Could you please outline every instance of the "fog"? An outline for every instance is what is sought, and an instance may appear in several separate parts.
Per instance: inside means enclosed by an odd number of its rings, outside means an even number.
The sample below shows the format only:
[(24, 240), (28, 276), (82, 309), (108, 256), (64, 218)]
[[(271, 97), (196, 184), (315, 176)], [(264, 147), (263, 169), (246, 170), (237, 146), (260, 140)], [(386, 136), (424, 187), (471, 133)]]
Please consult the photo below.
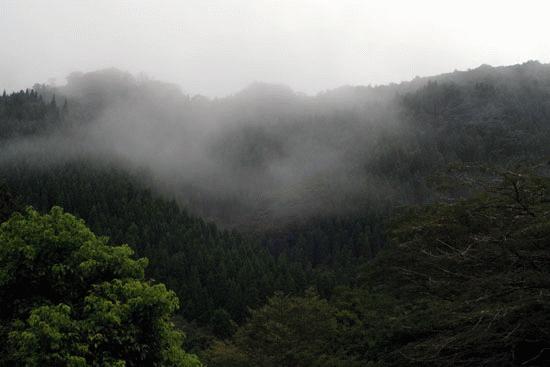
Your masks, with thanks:
[[(428, 83), (426, 79), (414, 77), (475, 68), (482, 64), (513, 64), (532, 59), (549, 62), (550, 26), (546, 19), (550, 7), (545, 1), (532, 1), (519, 9), (513, 1), (464, 1), (453, 7), (438, 1), (268, 1), (60, 1), (26, 1), (4, 0), (0, 6), (0, 89), (15, 90), (35, 87), (47, 102), (56, 94), (59, 108), (66, 98), (69, 108), (62, 125), (46, 134), (2, 142), (0, 159), (5, 163), (25, 160), (40, 167), (78, 160), (114, 164), (141, 178), (145, 184), (202, 216), (229, 225), (279, 222), (361, 209), (385, 201), (399, 203), (420, 187), (417, 179), (405, 190), (406, 180), (398, 158), (420, 151), (429, 155), (428, 134), (413, 127), (400, 97)], [(474, 83), (488, 68), (471, 74)], [(409, 172), (417, 172), (413, 158)]]
[[(485, 65), (466, 72), (456, 72), (378, 87), (340, 87), (310, 97), (281, 84), (253, 83), (239, 92), (221, 99), (186, 95), (178, 86), (110, 68), (88, 73), (75, 72), (67, 76), (67, 85), (57, 86), (35, 84), (34, 89), (51, 109), (54, 94), (60, 116), (50, 122), (39, 120), (40, 129), (30, 134), (22, 130), (6, 140), (0, 140), (0, 161), (2, 169), (7, 165), (47, 170), (54, 165), (86, 162), (98, 166), (113, 166), (132, 175), (137, 182), (170, 199), (174, 199), (193, 213), (227, 226), (275, 226), (319, 216), (351, 214), (380, 206), (409, 204), (429, 199), (427, 186), (432, 176), (452, 163), (482, 160), (511, 162), (508, 152), (525, 151), (525, 145), (516, 139), (517, 132), (531, 134), (532, 122), (545, 118), (548, 107), (541, 95), (545, 96), (550, 65), (532, 61), (519, 65), (495, 68)], [(538, 126), (531, 144), (541, 152), (547, 149)], [(478, 143), (489, 136), (496, 145)], [(22, 124), (16, 119), (5, 128)], [(534, 104), (532, 109), (524, 108), (525, 104)]]
[(409, 1), (401, 0), (372, 1), (248, 0), (161, 0), (88, 0), (82, 1), (60, 0), (3, 0), (0, 4), (0, 87), (9, 91), (23, 89), (36, 83), (53, 82), (63, 86), (67, 75), (76, 70), (87, 71), (116, 67), (134, 74), (144, 73), (156, 79), (174, 82), (190, 95), (225, 96), (235, 93), (254, 81), (289, 85), (294, 90), (310, 94), (344, 85), (374, 85), (411, 79), (415, 77), (477, 67), (481, 64), (508, 65), (531, 59), (550, 62), (550, 24), (547, 20), (550, 6), (545, 0), (531, 0), (524, 7), (511, 0), (465, 1), (454, 3), (432, 0)]
[(84, 160), (112, 164), (134, 174), (159, 193), (176, 200), (195, 213), (227, 225), (245, 224), (250, 225), (302, 219), (309, 216), (342, 213), (361, 208), (374, 197), (393, 195), (393, 189), (386, 179), (365, 172), (365, 162), (384, 136), (394, 139), (404, 134), (392, 88), (342, 88), (313, 97), (297, 93), (286, 86), (256, 83), (229, 97), (218, 99), (190, 97), (171, 84), (145, 79), (114, 69), (88, 73), (73, 73), (64, 87), (35, 86), (47, 101), (55, 94), (60, 106), (67, 99), (69, 113), (64, 118), (62, 125), (41, 135), (15, 139), (2, 143), (2, 163), (25, 161), (36, 168), (48, 169), (50, 165)]

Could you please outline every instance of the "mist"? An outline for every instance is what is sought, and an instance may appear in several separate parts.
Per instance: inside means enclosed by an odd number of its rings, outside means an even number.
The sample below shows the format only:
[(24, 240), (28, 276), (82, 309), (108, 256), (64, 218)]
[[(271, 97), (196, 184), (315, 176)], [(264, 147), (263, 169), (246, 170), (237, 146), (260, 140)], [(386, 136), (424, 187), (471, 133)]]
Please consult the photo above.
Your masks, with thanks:
[(0, 6), (0, 42), (3, 52), (0, 61), (0, 85), (8, 91), (23, 89), (37, 82), (64, 85), (66, 76), (75, 70), (91, 71), (111, 67), (117, 67), (135, 74), (145, 73), (151, 77), (176, 83), (185, 93), (220, 97), (231, 95), (247, 85), (257, 81), (289, 85), (292, 89), (311, 95), (343, 85), (378, 85), (409, 80), (415, 77), (477, 67), (481, 64), (508, 65), (533, 59), (550, 62), (549, 26), (546, 17), (550, 10), (547, 1), (532, 0), (528, 6), (518, 6), (516, 1), (464, 1), (451, 7), (441, 1), (427, 0), (413, 2), (401, 0), (379, 1), (245, 0), (174, 1), (166, 0), (159, 3), (147, 0), (123, 1), (4, 0)]
[[(10, 91), (33, 87), (49, 102), (55, 93), (59, 109), (67, 99), (68, 109), (62, 125), (41, 135), (2, 142), (2, 162), (24, 162), (38, 167), (84, 160), (123, 167), (150, 187), (199, 215), (226, 225), (290, 222), (317, 215), (342, 214), (386, 202), (403, 203), (423, 198), (424, 185), (419, 178), (427, 163), (422, 155), (433, 157), (438, 162), (454, 159), (442, 155), (434, 145), (435, 128), (415, 125), (411, 109), (404, 104), (403, 96), (423, 88), (429, 80), (418, 76), (434, 75), (453, 70), (470, 70), (482, 64), (513, 64), (531, 59), (549, 62), (548, 3), (537, 0), (522, 8), (512, 1), (465, 1), (451, 10), (440, 2), (429, 0), (412, 3), (407, 1), (366, 2), (349, 0), (339, 2), (317, 1), (166, 1), (161, 4), (145, 0), (77, 2), (58, 0), (47, 2), (6, 0), (0, 7), (0, 43), (4, 53), (0, 60), (0, 88)], [(403, 174), (402, 164), (418, 165), (412, 177)]]
[[(224, 98), (211, 98), (187, 95), (176, 85), (114, 69), (69, 74), (66, 85), (60, 86), (36, 84), (33, 89), (48, 103), (55, 103), (62, 114), (59, 121), (39, 134), (21, 135), (2, 141), (0, 163), (15, 165), (30, 165), (39, 169), (82, 161), (122, 168), (147, 187), (178, 203), (195, 214), (226, 226), (273, 226), (325, 216), (350, 214), (379, 206), (396, 206), (429, 200), (427, 185), (431, 177), (451, 163), (484, 160), (510, 162), (510, 151), (522, 158), (522, 151), (541, 146), (540, 151), (545, 151), (541, 130), (528, 148), (515, 135), (523, 129), (530, 135), (533, 122), (544, 118), (547, 107), (544, 101), (536, 99), (531, 84), (545, 93), (546, 83), (532, 80), (546, 81), (549, 65), (533, 61), (509, 67), (493, 67), (486, 65), (471, 70), (415, 79), (409, 82), (376, 87), (342, 87), (309, 96), (279, 84), (253, 83), (239, 92)], [(480, 145), (479, 140), (491, 136), (503, 136), (500, 145), (509, 148), (495, 150), (490, 144)], [(521, 106), (526, 103), (535, 104), (540, 117)], [(503, 121), (515, 125), (512, 130)]]
[(394, 190), (382, 177), (365, 172), (365, 162), (383, 136), (403, 135), (398, 109), (392, 94), (383, 90), (375, 91), (370, 88), (337, 90), (312, 97), (297, 93), (285, 86), (256, 83), (229, 97), (218, 99), (187, 96), (172, 84), (138, 78), (114, 68), (85, 74), (75, 73), (69, 76), (67, 85), (59, 87), (35, 85), (47, 101), (55, 95), (59, 105), (67, 101), (68, 111), (61, 126), (38, 136), (10, 140), (2, 149), (2, 162), (24, 161), (45, 170), (50, 164), (62, 164), (82, 160), (113, 164), (135, 173), (148, 185), (169, 198), (173, 198), (196, 213), (226, 225), (286, 222), (315, 215), (335, 214), (360, 208), (376, 197), (394, 195)]

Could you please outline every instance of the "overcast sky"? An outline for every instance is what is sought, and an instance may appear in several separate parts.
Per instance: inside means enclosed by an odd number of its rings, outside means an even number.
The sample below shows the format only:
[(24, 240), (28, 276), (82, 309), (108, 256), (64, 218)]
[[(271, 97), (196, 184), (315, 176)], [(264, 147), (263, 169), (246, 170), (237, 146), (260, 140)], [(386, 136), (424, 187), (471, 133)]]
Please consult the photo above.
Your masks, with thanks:
[(505, 1), (384, 0), (380, 1), (324, 0), (131, 0), (0, 0), (0, 89), (18, 89), (53, 80), (62, 85), (66, 75), (73, 71), (90, 71), (111, 66), (135, 73), (143, 72), (153, 78), (176, 83), (187, 93), (221, 96), (233, 93), (255, 80), (287, 84), (295, 90), (312, 93), (346, 84), (363, 85), (396, 82), (422, 76), (477, 67), (481, 64), (506, 65), (533, 59), (550, 62), (550, 0)]

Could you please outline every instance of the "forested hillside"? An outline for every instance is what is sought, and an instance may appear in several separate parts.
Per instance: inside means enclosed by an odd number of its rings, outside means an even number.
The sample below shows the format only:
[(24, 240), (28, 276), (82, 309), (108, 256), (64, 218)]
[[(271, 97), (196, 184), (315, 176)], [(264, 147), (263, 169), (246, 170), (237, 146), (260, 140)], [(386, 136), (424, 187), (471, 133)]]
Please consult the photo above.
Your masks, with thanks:
[[(425, 365), (490, 366), (543, 365), (549, 361), (548, 275), (548, 183), (546, 162), (550, 153), (550, 65), (531, 62), (497, 69), (489, 66), (386, 86), (344, 87), (307, 97), (284, 86), (255, 84), (234, 95), (217, 99), (184, 95), (177, 87), (114, 70), (71, 74), (65, 86), (36, 85), (28, 90), (0, 96), (0, 222), (28, 206), (47, 214), (55, 205), (83, 220), (94, 234), (108, 237), (104, 245), (126, 244), (150, 263), (137, 280), (163, 283), (179, 297), (179, 309), (167, 305), (176, 323), (187, 335), (184, 349), (197, 354), (207, 366), (348, 366)], [(3, 275), (14, 259), (0, 252), (0, 292), (8, 292)], [(30, 306), (24, 315), (4, 317), (0, 333), (7, 332), (7, 319), (25, 322), (32, 312)], [(179, 335), (169, 342), (179, 343)]]
[[(152, 189), (178, 202), (196, 214), (225, 226), (244, 228), (269, 227), (276, 223), (295, 223), (316, 216), (356, 214), (365, 208), (396, 203), (406, 204), (425, 200), (433, 193), (426, 183), (428, 176), (454, 162), (487, 162), (499, 164), (543, 157), (548, 154), (548, 127), (550, 84), (550, 66), (534, 62), (519, 65), (494, 68), (488, 66), (394, 85), (374, 87), (344, 87), (312, 96), (302, 95), (282, 86), (255, 84), (234, 95), (219, 99), (186, 96), (172, 85), (135, 77), (116, 70), (71, 75), (64, 87), (35, 86), (33, 95), (24, 92), (2, 98), (0, 111), (12, 111), (3, 119), (4, 135), (16, 135), (20, 138), (4, 147), (3, 161), (37, 154), (53, 163), (83, 158), (113, 162), (126, 169), (145, 171), (153, 180)], [(27, 117), (26, 106), (41, 98), (51, 107), (54, 95), (58, 111)], [(41, 121), (47, 134), (22, 138), (26, 133), (10, 127), (16, 114), (22, 115), (17, 125), (23, 127)], [(55, 122), (50, 121), (51, 115), (61, 115)]]
[(550, 298), (548, 238), (550, 226), (548, 192), (550, 179), (524, 171), (502, 173), (502, 177), (470, 199), (403, 210), (389, 227), (389, 242), (375, 260), (365, 264), (364, 269), (357, 274), (359, 287), (341, 287), (326, 301), (313, 290), (300, 297), (278, 294), (269, 299), (266, 305), (252, 312), (250, 318), (229, 341), (215, 343), (203, 358), (212, 366), (439, 366), (544, 366), (550, 362), (548, 333), (550, 329), (549, 309)]

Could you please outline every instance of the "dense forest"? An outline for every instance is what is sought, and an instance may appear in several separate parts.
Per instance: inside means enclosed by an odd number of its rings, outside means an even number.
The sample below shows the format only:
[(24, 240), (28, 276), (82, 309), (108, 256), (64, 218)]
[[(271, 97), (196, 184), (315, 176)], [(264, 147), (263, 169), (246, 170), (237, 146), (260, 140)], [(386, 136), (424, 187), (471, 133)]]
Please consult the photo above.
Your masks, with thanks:
[[(0, 96), (0, 223), (0, 295), (2, 300), (0, 366), (93, 366), (97, 365), (255, 367), (286, 366), (543, 366), (550, 363), (550, 253), (546, 247), (549, 239), (550, 66), (532, 61), (508, 67), (487, 67), (376, 87), (343, 87), (307, 97), (281, 85), (255, 84), (232, 96), (215, 99), (184, 95), (177, 87), (114, 70), (71, 74), (63, 87), (36, 84), (33, 88)], [(116, 331), (124, 324), (135, 325), (128, 333)]]

